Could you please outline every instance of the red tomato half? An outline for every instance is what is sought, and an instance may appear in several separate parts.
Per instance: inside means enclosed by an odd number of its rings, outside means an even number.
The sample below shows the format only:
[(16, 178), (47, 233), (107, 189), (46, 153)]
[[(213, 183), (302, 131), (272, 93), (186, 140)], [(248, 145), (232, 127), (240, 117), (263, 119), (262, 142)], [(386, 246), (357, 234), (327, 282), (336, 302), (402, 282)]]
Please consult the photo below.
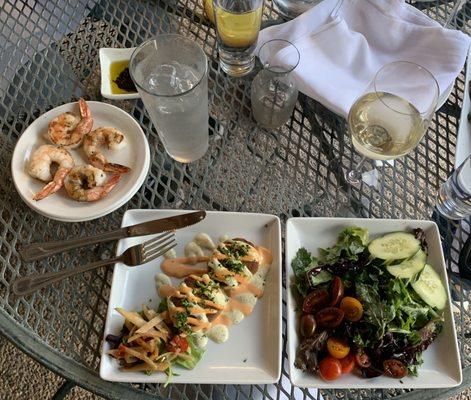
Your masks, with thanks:
[(341, 359), (339, 359), (340, 365), (341, 363), (342, 373), (345, 374), (350, 373), (353, 369), (355, 365), (355, 358), (353, 354), (351, 353), (350, 352), (347, 356)]
[(342, 369), (340, 361), (330, 356), (328, 356), (322, 360), (319, 365), (319, 373), (322, 378), (328, 381), (334, 380), (339, 378), (342, 372)]
[(188, 342), (186, 338), (180, 335), (175, 335), (169, 343), (167, 343), (167, 351), (176, 353), (185, 352), (188, 350), (189, 346)]

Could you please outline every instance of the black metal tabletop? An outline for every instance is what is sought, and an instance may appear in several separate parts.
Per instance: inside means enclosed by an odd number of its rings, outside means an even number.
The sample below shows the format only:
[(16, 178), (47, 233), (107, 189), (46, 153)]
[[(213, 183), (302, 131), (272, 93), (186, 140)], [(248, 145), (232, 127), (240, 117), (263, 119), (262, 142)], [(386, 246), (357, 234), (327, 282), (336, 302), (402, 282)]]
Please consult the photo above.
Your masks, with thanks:
[[(352, 215), (375, 218), (433, 219), (433, 194), (452, 171), (464, 88), (463, 73), (459, 76), (447, 101), (436, 113), (430, 128), (418, 148), (394, 163), (379, 165), (377, 185), (349, 187), (342, 176), (358, 159), (347, 133), (346, 121), (313, 100), (301, 95), (291, 119), (283, 128), (271, 131), (258, 128), (252, 119), (250, 107), (250, 85), (256, 71), (244, 78), (230, 78), (218, 66), (214, 29), (203, 15), (202, 3), (196, 0), (84, 0), (24, 1), (7, 0), (0, 3), (0, 161), (0, 332), (28, 354), (53, 371), (93, 392), (112, 399), (147, 399), (152, 398), (195, 399), (332, 399), (432, 399), (445, 398), (461, 388), (446, 390), (305, 390), (293, 387), (289, 380), (286, 355), (286, 321), (283, 317), (283, 366), (281, 380), (275, 385), (164, 385), (152, 384), (130, 385), (102, 381), (97, 374), (112, 271), (111, 267), (84, 274), (23, 298), (14, 295), (10, 287), (15, 278), (33, 272), (52, 271), (110, 255), (114, 250), (111, 244), (91, 247), (30, 264), (20, 261), (18, 249), (22, 243), (91, 234), (118, 227), (124, 212), (129, 209), (199, 209), (274, 213), (284, 221), (291, 216), (333, 216), (341, 203), (348, 202)], [(106, 217), (83, 223), (64, 223), (50, 220), (35, 213), (22, 202), (13, 185), (10, 169), (12, 151), (18, 138), (32, 121), (47, 110), (82, 97), (91, 100), (108, 101), (100, 96), (100, 71), (98, 53), (100, 47), (133, 47), (155, 34), (175, 32), (190, 37), (202, 46), (209, 58), (210, 145), (207, 154), (199, 161), (186, 165), (174, 161), (165, 152), (140, 100), (112, 102), (131, 114), (143, 128), (150, 142), (152, 165), (145, 183), (128, 203)], [(450, 273), (454, 315), (464, 371), (463, 389), (471, 384), (470, 283)], [(471, 33), (471, 3), (458, 1), (410, 1), (413, 5), (441, 23)], [(459, 254), (470, 232), (471, 222), (469, 218), (457, 223), (440, 220), (448, 269), (456, 272)], [(265, 1), (264, 25), (282, 22), (271, 1)]]

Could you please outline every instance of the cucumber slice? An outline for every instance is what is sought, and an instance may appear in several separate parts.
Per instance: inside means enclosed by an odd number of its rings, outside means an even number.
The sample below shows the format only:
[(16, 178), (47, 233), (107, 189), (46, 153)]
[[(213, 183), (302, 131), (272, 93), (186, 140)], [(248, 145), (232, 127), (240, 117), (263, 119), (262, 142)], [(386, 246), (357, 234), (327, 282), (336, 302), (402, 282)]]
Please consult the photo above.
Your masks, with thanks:
[(408, 279), (412, 278), (415, 274), (419, 272), (425, 267), (426, 261), (427, 256), (425, 252), (420, 249), (413, 257), (395, 265), (391, 265), (387, 266), (387, 271), (392, 275), (404, 279)]
[(375, 239), (369, 244), (368, 249), (370, 253), (373, 257), (385, 260), (391, 260), (406, 259), (411, 257), (417, 253), (420, 248), (420, 241), (415, 238), (414, 235), (402, 232), (397, 232), (393, 233), (387, 234), (379, 238)]
[(422, 300), (430, 306), (442, 311), (445, 307), (447, 299), (447, 293), (441, 279), (432, 266), (426, 264), (416, 281), (411, 284), (416, 293), (422, 298)]

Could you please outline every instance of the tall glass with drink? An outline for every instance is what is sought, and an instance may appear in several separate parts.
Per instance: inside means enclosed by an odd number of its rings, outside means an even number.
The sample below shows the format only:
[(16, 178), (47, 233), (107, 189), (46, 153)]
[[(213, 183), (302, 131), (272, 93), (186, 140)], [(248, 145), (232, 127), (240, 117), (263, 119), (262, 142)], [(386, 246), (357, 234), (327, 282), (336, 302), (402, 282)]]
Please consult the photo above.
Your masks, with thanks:
[(262, 14), (263, 0), (213, 0), (218, 47), (220, 64), (222, 69), (229, 75), (234, 76), (242, 76), (247, 74), (253, 69), (255, 61), (254, 51), (256, 46), (261, 23)]
[(202, 157), (208, 149), (208, 101), (207, 76), (208, 72), (207, 59), (203, 50), (194, 41), (179, 35), (167, 34), (158, 36), (143, 43), (133, 52), (129, 67), (131, 76), (135, 84), (152, 121), (168, 154), (176, 160), (185, 163), (194, 161)]
[(356, 101), (351, 108), (348, 117), (349, 130), (355, 149), (362, 154), (363, 158), (356, 168), (346, 173), (346, 178), (349, 183), (354, 184), (359, 182), (361, 177), (360, 168), (365, 159), (385, 160), (397, 158), (406, 154), (416, 147), (426, 132), (436, 107), (439, 94), (438, 83), (430, 72), (421, 66), (412, 62), (398, 61), (386, 65), (381, 68), (363, 93)]

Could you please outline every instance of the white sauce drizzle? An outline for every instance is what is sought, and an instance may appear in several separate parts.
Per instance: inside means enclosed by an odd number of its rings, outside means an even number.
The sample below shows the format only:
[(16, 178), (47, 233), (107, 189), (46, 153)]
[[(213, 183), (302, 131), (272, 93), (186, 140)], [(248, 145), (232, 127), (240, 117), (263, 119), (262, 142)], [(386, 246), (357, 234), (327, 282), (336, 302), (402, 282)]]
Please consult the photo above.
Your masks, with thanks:
[(188, 257), (197, 257), (204, 256), (204, 253), (201, 247), (196, 244), (195, 242), (191, 241), (185, 247), (185, 256)]
[(205, 248), (209, 250), (214, 250), (216, 246), (214, 244), (210, 236), (205, 233), (202, 232), (195, 236), (194, 241), (196, 244), (203, 248)]
[(221, 243), (226, 241), (230, 239), (230, 237), (226, 234), (222, 235), (219, 238), (219, 242)]
[(214, 326), (207, 332), (207, 336), (212, 340), (217, 343), (223, 343), (227, 340), (229, 335), (228, 328), (227, 326), (220, 324), (218, 324)]
[(164, 258), (167, 259), (173, 259), (177, 257), (176, 252), (174, 249), (172, 249), (168, 250), (165, 254), (164, 252)]
[(159, 288), (165, 285), (170, 285), (171, 283), (171, 279), (166, 274), (162, 273), (158, 273), (155, 277), (155, 279), (157, 291), (159, 290)]

